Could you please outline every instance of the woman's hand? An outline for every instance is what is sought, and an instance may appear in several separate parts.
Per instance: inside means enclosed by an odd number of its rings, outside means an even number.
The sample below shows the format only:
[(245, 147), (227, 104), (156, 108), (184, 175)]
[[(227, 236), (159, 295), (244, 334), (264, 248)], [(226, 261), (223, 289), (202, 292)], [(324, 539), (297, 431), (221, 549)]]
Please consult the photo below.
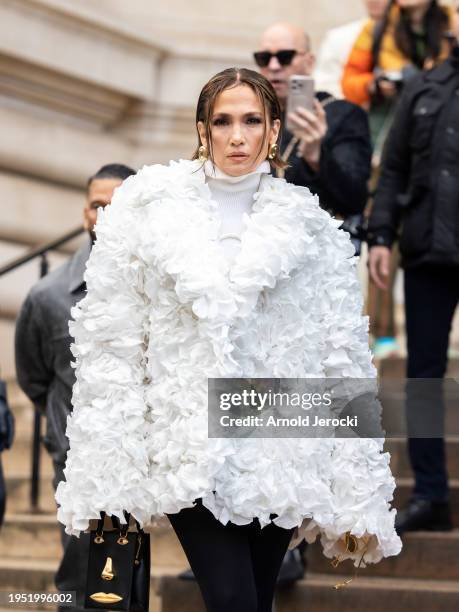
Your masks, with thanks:
[(328, 129), (327, 121), (325, 112), (319, 101), (314, 100), (314, 112), (309, 111), (305, 108), (297, 107), (296, 111), (289, 113), (288, 117), (293, 127), (292, 132), (294, 136), (300, 139), (299, 150), (304, 160), (317, 172), (320, 166), (321, 147), (322, 141), (326, 134)]
[(397, 92), (397, 88), (394, 82), (385, 79), (381, 79), (378, 83), (378, 89), (385, 99), (390, 99), (396, 96)]
[(370, 248), (368, 264), (371, 279), (374, 281), (378, 288), (386, 290), (388, 286), (388, 281), (390, 269), (390, 265), (391, 249), (385, 246), (374, 246)]
[(391, 81), (386, 78), (379, 78), (378, 80), (374, 79), (368, 83), (367, 89), (370, 96), (374, 96), (377, 92), (381, 94), (385, 99), (390, 99), (396, 96), (397, 92), (397, 87), (395, 83)]

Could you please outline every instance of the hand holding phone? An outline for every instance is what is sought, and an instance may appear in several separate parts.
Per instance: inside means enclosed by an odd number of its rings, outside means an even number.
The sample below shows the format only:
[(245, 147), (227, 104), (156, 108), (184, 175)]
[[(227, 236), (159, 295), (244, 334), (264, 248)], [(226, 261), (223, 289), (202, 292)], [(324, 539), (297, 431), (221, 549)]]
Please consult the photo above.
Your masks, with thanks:
[(311, 76), (293, 75), (289, 82), (289, 92), (286, 111), (286, 127), (299, 141), (296, 154), (307, 162), (314, 172), (318, 172), (320, 168), (321, 150), (322, 141), (327, 132), (328, 128), (326, 113), (321, 103), (315, 98), (314, 81)]

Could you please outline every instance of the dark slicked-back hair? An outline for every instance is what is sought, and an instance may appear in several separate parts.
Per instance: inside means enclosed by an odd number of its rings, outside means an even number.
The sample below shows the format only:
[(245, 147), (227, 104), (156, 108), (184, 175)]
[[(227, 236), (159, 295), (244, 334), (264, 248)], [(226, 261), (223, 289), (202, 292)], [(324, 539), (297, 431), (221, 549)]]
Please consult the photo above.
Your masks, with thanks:
[[(270, 124), (276, 120), (281, 120), (281, 111), (279, 101), (272, 85), (264, 76), (252, 70), (243, 68), (228, 68), (213, 76), (203, 88), (200, 94), (196, 110), (196, 127), (199, 121), (204, 124), (207, 140), (209, 144), (209, 158), (213, 161), (211, 120), (216, 100), (219, 94), (228, 89), (242, 85), (249, 86), (255, 93), (262, 104), (264, 111), (264, 138)], [(283, 161), (278, 149), (273, 159), (268, 160), (274, 168), (284, 168), (288, 165)], [(199, 133), (197, 129), (198, 143), (192, 159), (198, 159), (201, 142)]]
[(135, 170), (123, 164), (111, 163), (113, 164), (107, 164), (103, 166), (93, 175), (88, 179), (87, 186), (88, 190), (93, 180), (106, 179), (117, 179), (124, 180), (130, 176), (136, 174)]

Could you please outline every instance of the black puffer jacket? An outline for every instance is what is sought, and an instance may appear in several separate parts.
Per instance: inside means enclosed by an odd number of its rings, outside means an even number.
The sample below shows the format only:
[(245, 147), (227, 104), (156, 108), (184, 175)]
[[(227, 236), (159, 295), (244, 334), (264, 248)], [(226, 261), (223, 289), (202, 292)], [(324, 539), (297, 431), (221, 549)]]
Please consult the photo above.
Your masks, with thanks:
[(399, 238), (403, 266), (407, 267), (429, 262), (459, 266), (459, 48), (456, 48), (449, 59), (433, 70), (415, 77), (402, 95), (386, 146), (382, 172), (369, 222), (368, 245), (390, 245)]

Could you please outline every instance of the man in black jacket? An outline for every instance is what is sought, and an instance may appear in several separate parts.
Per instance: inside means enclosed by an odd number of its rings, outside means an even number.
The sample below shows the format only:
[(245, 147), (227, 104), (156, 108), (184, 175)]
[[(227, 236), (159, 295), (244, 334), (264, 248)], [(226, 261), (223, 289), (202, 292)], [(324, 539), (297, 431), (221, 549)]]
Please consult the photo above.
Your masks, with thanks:
[[(367, 202), (367, 183), (370, 174), (371, 156), (371, 147), (367, 116), (361, 108), (344, 100), (337, 100), (325, 92), (317, 92), (313, 113), (301, 107), (289, 117), (296, 127), (293, 135), (286, 129), (284, 117), (281, 152), (291, 165), (285, 172), (286, 181), (307, 187), (320, 198), (321, 205), (335, 215), (345, 218), (362, 212)], [(263, 33), (259, 47), (254, 56), (262, 74), (271, 82), (284, 109), (287, 101), (289, 77), (293, 75), (311, 75), (314, 67), (314, 56), (311, 51), (309, 37), (300, 27), (286, 23), (279, 23), (271, 26)]]
[[(454, 314), (459, 298), (459, 45), (456, 45), (447, 61), (433, 70), (415, 77), (403, 93), (386, 146), (382, 172), (369, 222), (368, 242), (370, 249), (369, 264), (371, 276), (379, 287), (386, 288), (389, 269), (390, 249), (402, 226), (399, 243), (404, 273), (405, 309), (408, 355), (407, 378), (442, 379), (446, 373), (449, 335)], [(397, 514), (396, 525), (398, 532), (425, 529), (447, 530), (451, 528), (448, 481), (443, 437), (409, 438), (408, 445), (411, 463), (415, 476), (415, 487), (409, 505)], [(429, 407), (434, 417), (442, 411), (441, 391), (433, 394)], [(413, 406), (412, 397), (416, 395), (416, 385), (407, 384), (407, 414), (409, 423)], [(459, 16), (456, 16), (456, 32), (459, 38)]]

